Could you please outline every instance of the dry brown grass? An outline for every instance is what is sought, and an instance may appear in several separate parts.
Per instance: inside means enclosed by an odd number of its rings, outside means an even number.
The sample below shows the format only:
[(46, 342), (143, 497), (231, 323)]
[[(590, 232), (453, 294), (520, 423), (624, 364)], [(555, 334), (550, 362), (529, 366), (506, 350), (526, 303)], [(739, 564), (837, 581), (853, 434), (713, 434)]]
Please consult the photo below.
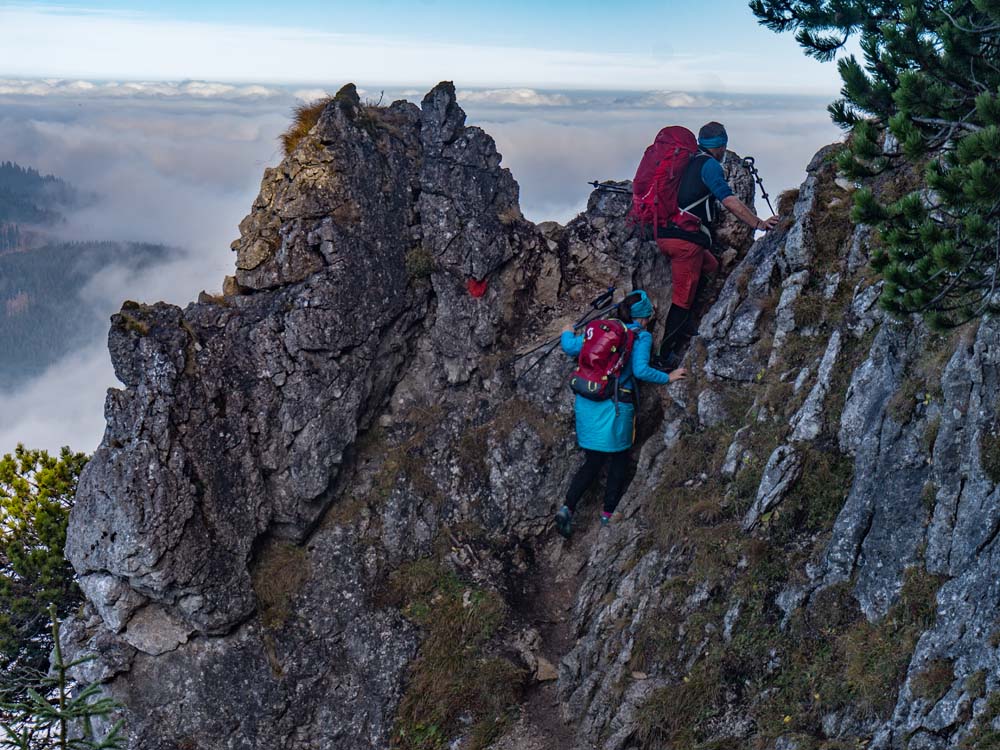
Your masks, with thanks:
[(327, 96), (313, 102), (301, 104), (293, 109), (292, 123), (288, 130), (280, 136), (284, 154), (287, 158), (316, 124), (325, 108), (333, 100), (333, 96)]
[(513, 205), (502, 211), (497, 215), (501, 223), (506, 226), (512, 225), (524, 219), (518, 205)]
[(911, 685), (914, 695), (936, 703), (947, 693), (955, 679), (953, 663), (945, 659), (935, 659), (930, 662), (927, 667), (912, 678)]
[(784, 190), (778, 197), (777, 206), (777, 213), (781, 216), (790, 216), (795, 204), (799, 198), (800, 190), (797, 188)]

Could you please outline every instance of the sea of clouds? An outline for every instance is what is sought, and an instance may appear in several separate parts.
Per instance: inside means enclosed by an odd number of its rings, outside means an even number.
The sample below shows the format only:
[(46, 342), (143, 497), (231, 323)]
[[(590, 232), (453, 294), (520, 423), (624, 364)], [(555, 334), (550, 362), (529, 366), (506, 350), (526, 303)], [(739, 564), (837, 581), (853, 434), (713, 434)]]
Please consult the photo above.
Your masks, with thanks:
[[(263, 169), (281, 161), (278, 137), (287, 126), (292, 108), (338, 88), (218, 83), (0, 79), (0, 161), (11, 160), (56, 175), (101, 199), (71, 216), (59, 232), (66, 239), (141, 241), (166, 244), (180, 249), (166, 263), (139, 273), (123, 265), (98, 269), (83, 294), (100, 314), (110, 316), (127, 299), (188, 304), (202, 290), (218, 290), (234, 259), (229, 247), (258, 190)], [(754, 156), (771, 195), (799, 184), (812, 153), (841, 136), (825, 112), (826, 101), (818, 97), (661, 91), (623, 92), (534, 90), (530, 88), (460, 89), (459, 98), (470, 122), (491, 133), (520, 186), (522, 211), (529, 219), (567, 221), (585, 206), (591, 179), (630, 179), (643, 150), (661, 126), (680, 123), (695, 130), (709, 119), (726, 123), (733, 151)], [(103, 338), (82, 342), (42, 376), (13, 392), (0, 392), (0, 455), (20, 443), (54, 450), (63, 444), (88, 453), (96, 449), (104, 429), (103, 406), (106, 388), (117, 386)], [(366, 85), (360, 91), (370, 101), (405, 98), (418, 103), (424, 91)]]

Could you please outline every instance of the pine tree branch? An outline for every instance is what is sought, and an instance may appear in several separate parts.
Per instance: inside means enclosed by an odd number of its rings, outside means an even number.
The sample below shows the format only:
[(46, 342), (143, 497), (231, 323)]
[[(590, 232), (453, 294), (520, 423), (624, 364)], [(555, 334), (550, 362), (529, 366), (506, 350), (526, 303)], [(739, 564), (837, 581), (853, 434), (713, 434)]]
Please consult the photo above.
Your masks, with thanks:
[(949, 11), (942, 4), (939, 9), (949, 20), (955, 28), (966, 33), (975, 34), (984, 34), (996, 31), (1000, 31), (1000, 24), (975, 28), (966, 27), (959, 23)]
[(973, 132), (977, 132), (983, 129), (983, 127), (972, 123), (944, 119), (940, 118), (918, 117), (912, 117), (913, 121), (923, 124), (940, 125), (954, 129), (964, 129)]
[(944, 300), (969, 270), (975, 258), (974, 254), (970, 255), (965, 265), (937, 296), (924, 305), (918, 308), (914, 312), (925, 312), (929, 310), (940, 310), (938, 304)]

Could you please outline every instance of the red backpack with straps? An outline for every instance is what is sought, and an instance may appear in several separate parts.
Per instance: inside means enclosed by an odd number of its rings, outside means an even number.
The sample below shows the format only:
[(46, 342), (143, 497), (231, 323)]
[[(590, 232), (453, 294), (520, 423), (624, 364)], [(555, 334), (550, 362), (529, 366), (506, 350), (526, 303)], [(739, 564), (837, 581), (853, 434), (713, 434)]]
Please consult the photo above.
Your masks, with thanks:
[(602, 319), (589, 322), (583, 332), (583, 345), (578, 360), (578, 367), (571, 376), (570, 387), (575, 393), (591, 400), (599, 401), (617, 397), (617, 381), (631, 352), (635, 333), (622, 322), (615, 319)]
[(656, 228), (672, 224), (686, 231), (698, 232), (702, 223), (697, 217), (679, 208), (678, 203), (678, 191), (683, 174), (691, 158), (698, 150), (697, 140), (692, 132), (681, 126), (669, 126), (660, 130), (654, 141), (645, 151), (633, 180), (633, 203), (629, 218), (636, 224), (653, 227), (654, 235)]

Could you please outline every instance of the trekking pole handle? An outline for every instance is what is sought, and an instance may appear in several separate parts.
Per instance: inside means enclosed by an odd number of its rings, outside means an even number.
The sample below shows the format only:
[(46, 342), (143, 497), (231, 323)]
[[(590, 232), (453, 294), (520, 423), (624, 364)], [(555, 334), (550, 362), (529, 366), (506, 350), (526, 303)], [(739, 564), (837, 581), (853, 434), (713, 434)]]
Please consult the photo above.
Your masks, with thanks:
[(613, 297), (616, 287), (610, 286), (606, 291), (591, 301), (591, 308), (596, 309), (606, 307)]
[(758, 170), (755, 165), (755, 158), (751, 156), (745, 156), (742, 161), (743, 165), (750, 173), (756, 182), (760, 187), (762, 196), (766, 202), (772, 214), (776, 213), (770, 202), (769, 197)]
[(595, 190), (599, 190), (626, 195), (631, 195), (632, 191), (629, 189), (622, 186), (604, 183), (603, 183), (596, 180), (586, 183), (594, 187)]

